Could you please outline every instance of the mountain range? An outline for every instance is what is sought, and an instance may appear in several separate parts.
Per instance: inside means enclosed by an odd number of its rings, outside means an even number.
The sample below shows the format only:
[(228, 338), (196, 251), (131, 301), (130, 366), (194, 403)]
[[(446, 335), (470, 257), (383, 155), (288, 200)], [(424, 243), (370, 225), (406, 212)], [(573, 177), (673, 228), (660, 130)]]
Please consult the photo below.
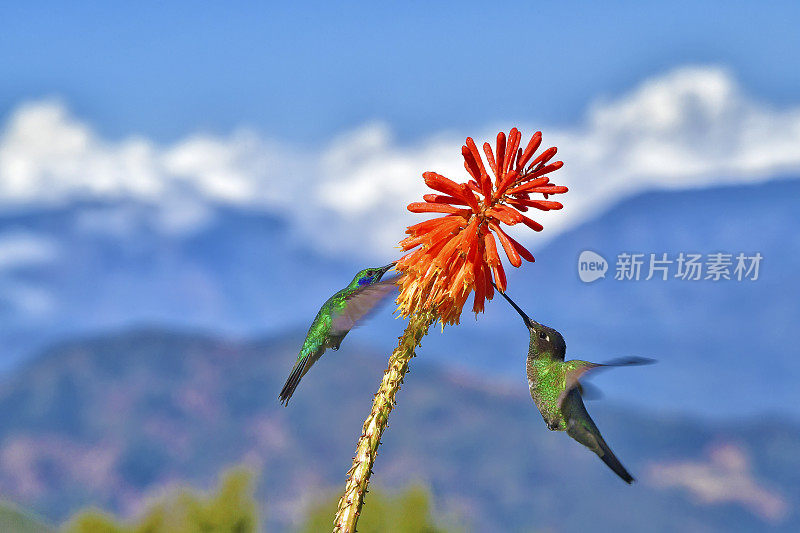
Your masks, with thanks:
[[(657, 370), (634, 380), (611, 372), (598, 378), (598, 383), (611, 385), (613, 399), (670, 412), (697, 412), (711, 416), (755, 415), (777, 409), (800, 415), (800, 395), (793, 379), (800, 371), (792, 325), (800, 319), (797, 279), (792, 270), (800, 261), (800, 209), (800, 180), (789, 178), (757, 185), (723, 187), (692, 191), (659, 191), (630, 198), (536, 250), (537, 263), (509, 271), (509, 292), (534, 318), (563, 332), (569, 347), (568, 356), (599, 361), (623, 355), (642, 355), (659, 359)], [(364, 261), (350, 256), (334, 257), (306, 246), (280, 217), (267, 213), (216, 206), (194, 224), (180, 223), (181, 217), (141, 203), (85, 202), (58, 206), (5, 209), (0, 216), (0, 341), (5, 348), (0, 365), (9, 370), (21, 360), (56, 340), (126, 327), (155, 324), (171, 328), (190, 328), (232, 336), (252, 337), (305, 327), (326, 297), (345, 284)], [(518, 317), (499, 299), (476, 322), (465, 312), (461, 325), (430, 336), (427, 345), (447, 364), (508, 379), (522, 374), (526, 337)], [(615, 258), (623, 252), (676, 256), (681, 252), (763, 255), (758, 280), (614, 280)], [(403, 330), (388, 308), (368, 326), (350, 334), (352, 338), (379, 346)], [(582, 250), (593, 250), (609, 260), (607, 277), (586, 285), (577, 276), (577, 259)]]
[[(276, 398), (302, 336), (290, 334), (249, 342), (149, 328), (59, 343), (24, 364), (0, 384), (0, 492), (3, 498), (25, 506), (56, 525), (77, 509), (90, 505), (132, 516), (141, 511), (147, 500), (180, 483), (208, 489), (222, 468), (242, 463), (261, 473), (258, 494), (269, 531), (289, 530), (301, 522), (306, 508), (342, 485), (357, 437), (385, 363), (385, 355), (354, 342), (323, 358), (304, 379), (288, 407), (279, 406)], [(676, 416), (609, 402), (592, 402), (587, 405), (613, 450), (639, 481), (632, 486), (624, 484), (594, 455), (561, 433), (548, 432), (530, 399), (524, 379), (501, 380), (440, 366), (424, 341), (400, 394), (375, 469), (375, 485), (391, 492), (419, 482), (431, 488), (438, 514), (456, 517), (472, 531), (510, 531), (646, 530), (651, 531), (796, 531), (800, 525), (800, 462), (800, 425), (777, 414), (725, 423), (691, 416)], [(657, 370), (652, 366), (615, 371), (633, 380)]]

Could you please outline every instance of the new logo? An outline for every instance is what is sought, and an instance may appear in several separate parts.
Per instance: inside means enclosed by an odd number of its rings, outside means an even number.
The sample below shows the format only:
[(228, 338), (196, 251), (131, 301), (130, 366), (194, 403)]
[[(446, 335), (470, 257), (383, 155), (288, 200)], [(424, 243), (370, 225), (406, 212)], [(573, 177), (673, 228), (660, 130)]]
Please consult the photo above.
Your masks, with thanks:
[(578, 275), (582, 282), (589, 283), (595, 281), (600, 278), (604, 278), (608, 268), (608, 263), (602, 256), (592, 251), (586, 250), (580, 253), (578, 260)]

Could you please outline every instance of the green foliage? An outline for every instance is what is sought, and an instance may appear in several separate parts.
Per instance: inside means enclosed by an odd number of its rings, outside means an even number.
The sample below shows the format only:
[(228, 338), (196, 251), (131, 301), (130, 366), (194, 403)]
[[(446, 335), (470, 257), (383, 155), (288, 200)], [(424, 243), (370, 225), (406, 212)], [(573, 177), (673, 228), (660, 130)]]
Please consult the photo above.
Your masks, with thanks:
[[(97, 510), (81, 511), (68, 521), (63, 529), (67, 533), (254, 533), (259, 531), (257, 503), (254, 498), (251, 473), (243, 468), (236, 468), (225, 473), (216, 493), (206, 496), (199, 495), (190, 490), (179, 490), (154, 503), (141, 517), (133, 521), (123, 521), (107, 513)], [(434, 522), (429, 492), (421, 486), (413, 486), (402, 492), (394, 495), (387, 495), (377, 491), (370, 491), (359, 522), (358, 533), (444, 533), (449, 530)], [(311, 508), (300, 532), (305, 533), (316, 533), (330, 530), (337, 506), (338, 496), (333, 494), (329, 499)]]
[[(443, 533), (445, 529), (435, 524), (431, 510), (430, 497), (428, 491), (422, 487), (414, 486), (399, 494), (392, 496), (383, 494), (375, 490), (370, 490), (366, 498), (358, 524), (358, 533)], [(337, 507), (339, 496), (334, 494), (327, 500), (310, 509), (305, 522), (299, 531), (303, 533), (314, 533), (331, 530)]]
[(64, 529), (69, 533), (247, 533), (258, 531), (258, 513), (252, 486), (252, 474), (244, 469), (235, 469), (226, 473), (216, 493), (207, 497), (200, 496), (189, 490), (178, 491), (156, 503), (136, 522), (125, 523), (105, 513), (95, 510), (84, 511), (79, 513), (67, 523)]
[(18, 508), (14, 505), (3, 501), (0, 505), (0, 531), (4, 532), (23, 533), (47, 533), (54, 530), (39, 519)]

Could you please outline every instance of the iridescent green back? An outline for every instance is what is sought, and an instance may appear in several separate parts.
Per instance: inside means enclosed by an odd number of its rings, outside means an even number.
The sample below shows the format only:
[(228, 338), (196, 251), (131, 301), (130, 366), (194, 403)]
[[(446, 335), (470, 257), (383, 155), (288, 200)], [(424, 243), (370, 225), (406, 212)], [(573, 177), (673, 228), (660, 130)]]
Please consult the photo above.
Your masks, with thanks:
[(337, 292), (324, 303), (317, 314), (309, 328), (304, 342), (298, 356), (298, 360), (317, 351), (322, 348), (327, 340), (330, 333), (332, 320), (332, 314), (341, 310), (346, 306), (345, 298), (357, 289), (349, 286)]

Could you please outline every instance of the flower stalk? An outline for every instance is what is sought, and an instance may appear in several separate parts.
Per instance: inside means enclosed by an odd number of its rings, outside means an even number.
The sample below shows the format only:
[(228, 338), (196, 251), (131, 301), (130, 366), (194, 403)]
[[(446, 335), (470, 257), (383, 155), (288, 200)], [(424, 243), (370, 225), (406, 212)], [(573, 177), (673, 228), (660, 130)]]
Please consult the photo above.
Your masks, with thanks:
[(357, 446), (353, 464), (349, 472), (344, 494), (340, 500), (334, 524), (334, 533), (352, 533), (356, 531), (356, 524), (364, 502), (364, 498), (382, 434), (388, 424), (388, 417), (396, 402), (395, 397), (409, 368), (409, 363), (421, 341), (436, 318), (433, 312), (423, 312), (410, 317), (404, 333), (399, 339), (398, 346), (393, 352), (377, 393), (374, 398), (371, 412), (365, 421)]

